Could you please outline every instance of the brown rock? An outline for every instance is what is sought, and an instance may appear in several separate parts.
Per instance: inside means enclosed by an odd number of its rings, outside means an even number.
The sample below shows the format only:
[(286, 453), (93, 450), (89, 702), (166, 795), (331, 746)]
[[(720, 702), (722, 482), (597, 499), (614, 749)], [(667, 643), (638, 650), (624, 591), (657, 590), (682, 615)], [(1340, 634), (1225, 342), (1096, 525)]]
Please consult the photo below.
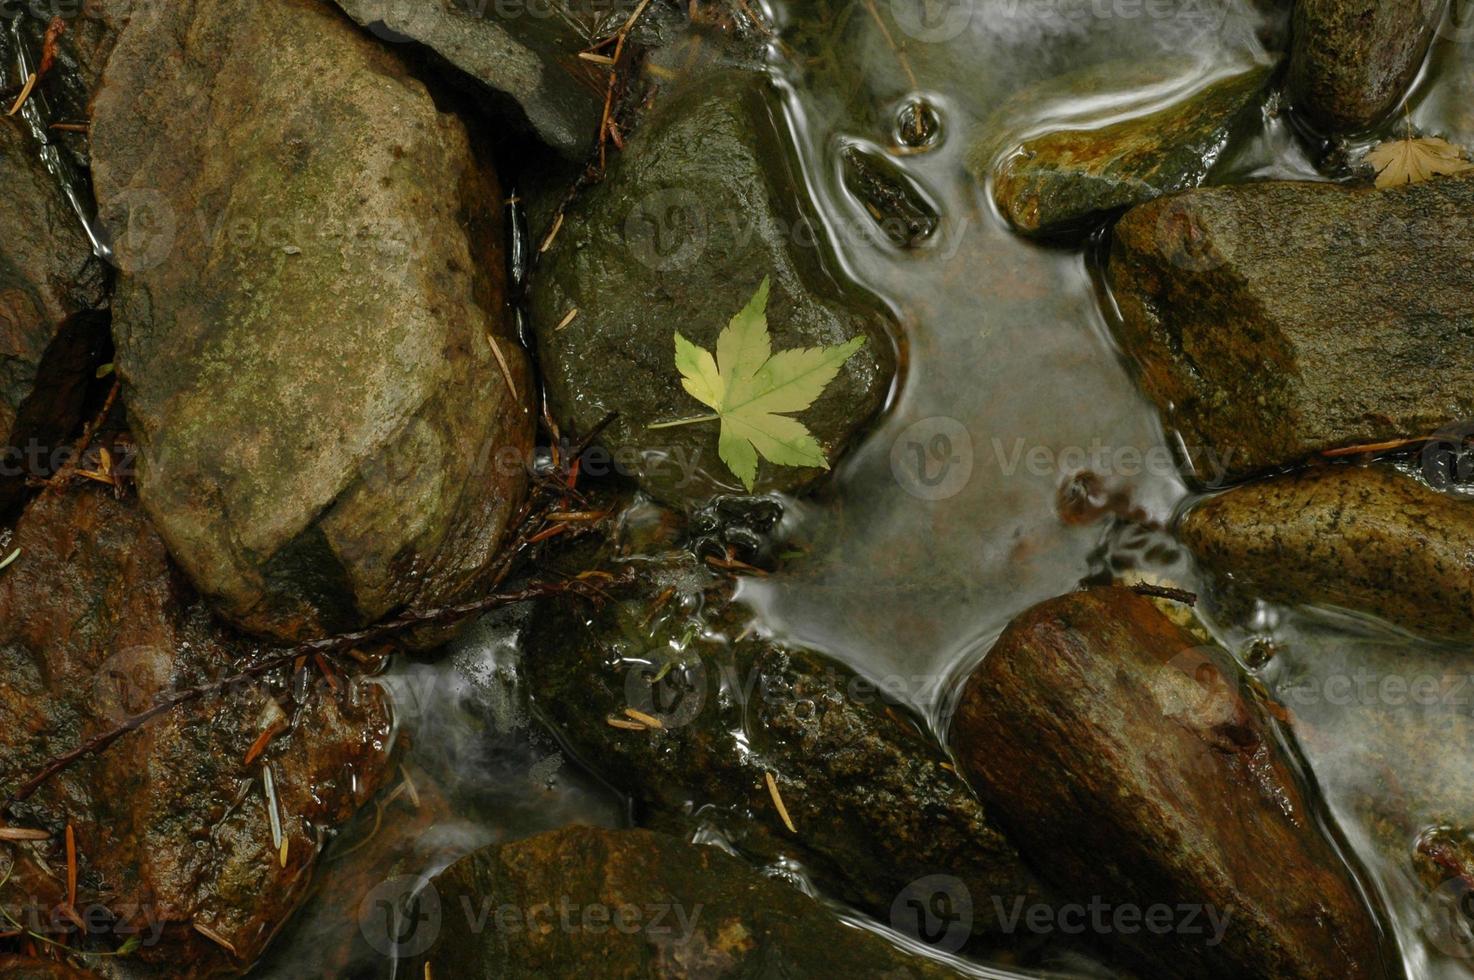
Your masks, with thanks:
[(1293, 44), (1287, 86), (1294, 104), (1317, 129), (1335, 134), (1366, 130), (1382, 120), (1403, 98), (1422, 65), (1445, 6), (1444, 0), (1297, 0), (1293, 16)]
[(1435, 491), (1389, 467), (1334, 466), (1248, 484), (1202, 502), (1185, 516), (1180, 531), (1182, 539), (1211, 572), (1223, 574), (1263, 596), (1280, 602), (1324, 604), (1366, 611), (1419, 634), (1459, 640), (1474, 637), (1474, 503)]
[[(32, 798), (12, 806), (7, 823), (51, 832), (50, 840), (16, 846), (17, 866), (0, 893), (7, 914), (51, 928), (54, 907), (66, 898), (64, 828), (74, 826), (78, 856), (78, 912), (116, 917), (100, 940), (142, 939), (133, 958), (195, 977), (240, 974), (253, 962), (305, 892), (324, 832), (347, 819), (376, 788), (387, 768), (388, 713), (376, 686), (305, 684), (299, 697), (290, 676), (235, 687), (167, 713), (45, 783)], [(0, 577), (0, 783), (9, 793), (48, 762), (152, 703), (157, 695), (233, 675), (258, 652), (222, 630), (169, 567), (162, 542), (134, 503), (119, 501), (100, 488), (38, 498), (21, 519), (13, 543), (22, 554)], [(263, 781), (268, 765), (272, 773), (287, 863), (273, 840)], [(242, 761), (260, 733), (271, 725), (285, 726), (252, 766)], [(233, 949), (204, 936), (201, 926)]]
[(2, 513), (21, 500), (27, 476), (48, 476), (79, 420), (87, 383), (93, 378), (106, 338), (106, 275), (69, 204), (39, 158), (19, 118), (0, 118), (0, 178), (6, 190), (0, 197), (0, 345), (0, 503)]
[[(1069, 901), (1107, 903), (1113, 913), (1102, 936), (1131, 955), (1149, 975), (1168, 977), (1348, 978), (1388, 976), (1376, 923), (1364, 905), (1360, 888), (1334, 846), (1322, 835), (1317, 815), (1282, 747), (1281, 739), (1223, 651), (1205, 646), (1169, 620), (1148, 600), (1121, 588), (1076, 593), (1043, 603), (1013, 621), (966, 686), (950, 732), (962, 770), (1035, 866)], [(1164, 933), (1141, 925), (1153, 908), (1166, 905), (1171, 925)], [(1135, 909), (1135, 932), (1113, 912)]]
[(1469, 214), (1474, 213), (1474, 178), (1452, 177), (1383, 190), (1312, 182), (1271, 181), (1196, 190), (1152, 202), (1127, 212), (1115, 229), (1106, 276), (1120, 314), (1119, 340), (1140, 366), (1142, 386), (1182, 438), (1196, 476), (1213, 485), (1296, 463), (1330, 449), (1424, 437), (1474, 416), (1474, 254)]
[[(179, 563), (225, 616), (251, 630), (292, 640), (374, 621), (399, 608), (443, 606), (480, 586), (523, 491), (533, 429), (528, 365), (505, 323), (500, 194), (492, 170), (474, 155), (462, 123), (437, 111), (428, 93), (387, 50), (319, 0), (182, 0), (138, 10), (115, 49), (96, 103), (93, 149), (99, 205), (122, 265), (113, 329), (127, 409), (141, 450), (139, 489), (145, 506)], [(123, 234), (139, 212), (152, 219), (152, 236)]]

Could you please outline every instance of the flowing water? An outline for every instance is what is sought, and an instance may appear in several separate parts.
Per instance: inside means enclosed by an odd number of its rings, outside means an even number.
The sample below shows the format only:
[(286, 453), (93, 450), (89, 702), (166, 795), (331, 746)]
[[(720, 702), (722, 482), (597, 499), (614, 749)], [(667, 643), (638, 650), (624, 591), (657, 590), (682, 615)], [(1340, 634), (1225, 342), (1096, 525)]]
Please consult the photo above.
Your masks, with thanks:
[[(1203, 591), (1199, 572), (1172, 540), (1171, 520), (1195, 493), (1179, 474), (1173, 445), (1112, 340), (1108, 308), (1094, 272), (1096, 248), (1040, 247), (1011, 234), (966, 166), (970, 154), (995, 152), (1049, 126), (1093, 124), (1153, 107), (1222, 74), (1269, 60), (1259, 6), (1114, 0), (797, 0), (763, 9), (776, 31), (767, 53), (781, 104), (778, 118), (832, 249), (832, 270), (883, 297), (900, 322), (903, 371), (887, 412), (814, 498), (786, 501), (785, 536), (802, 555), (772, 577), (746, 580), (740, 593), (761, 630), (835, 655), (915, 707), (941, 736), (957, 685), (1019, 611), (1090, 581), (1143, 578)], [(1287, 707), (1315, 784), (1382, 903), (1412, 977), (1465, 977), (1474, 951), (1457, 890), (1415, 875), (1412, 854), (1430, 828), (1467, 823), (1474, 654), (1418, 642), (1373, 623), (1327, 612), (1206, 602), (1207, 623)], [(357, 929), (362, 898), (387, 876), (425, 877), (474, 847), (579, 821), (619, 827), (630, 819), (620, 798), (568, 761), (531, 715), (517, 679), (519, 618), (486, 620), (436, 663), (403, 663), (381, 680), (394, 697), (411, 783), (348, 829), (326, 858), (320, 889), (256, 971), (256, 976), (383, 975), (392, 969)], [(846, 148), (883, 152), (937, 213), (937, 229), (917, 248), (892, 245), (844, 184)], [(1474, 86), (1463, 37), (1455, 31), (1439, 44), (1410, 104), (1412, 122), (1466, 144), (1474, 140)], [(1235, 179), (1272, 176), (1323, 179), (1285, 121), (1270, 111), (1261, 132), (1224, 164)], [(1131, 85), (1141, 66), (1164, 66), (1149, 85)], [(914, 134), (918, 113), (936, 126), (925, 139)], [(1006, 975), (975, 964), (977, 975)]]

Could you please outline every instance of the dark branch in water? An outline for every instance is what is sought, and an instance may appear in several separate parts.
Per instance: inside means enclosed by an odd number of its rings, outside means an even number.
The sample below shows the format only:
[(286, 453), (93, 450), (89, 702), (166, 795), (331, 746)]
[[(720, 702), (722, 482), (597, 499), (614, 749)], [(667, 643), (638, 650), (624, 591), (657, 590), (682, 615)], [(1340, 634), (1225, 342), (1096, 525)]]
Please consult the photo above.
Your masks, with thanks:
[(1133, 592), (1141, 596), (1164, 599), (1184, 604), (1190, 607), (1195, 607), (1199, 597), (1194, 593), (1184, 590), (1170, 587), (1158, 586), (1145, 583), (1138, 583), (1130, 587)]

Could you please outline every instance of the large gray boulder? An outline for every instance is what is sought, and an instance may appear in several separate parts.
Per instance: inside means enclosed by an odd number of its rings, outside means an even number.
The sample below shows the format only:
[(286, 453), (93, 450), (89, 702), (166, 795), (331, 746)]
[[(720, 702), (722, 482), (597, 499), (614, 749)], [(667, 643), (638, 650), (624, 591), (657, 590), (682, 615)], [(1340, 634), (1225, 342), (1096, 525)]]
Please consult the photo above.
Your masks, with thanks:
[[(773, 350), (836, 346), (862, 336), (866, 341), (813, 405), (798, 415), (831, 460), (880, 407), (891, 385), (895, 355), (879, 302), (833, 277), (833, 255), (820, 223), (806, 210), (807, 193), (790, 164), (787, 149), (775, 128), (776, 106), (763, 75), (719, 71), (653, 108), (601, 183), (582, 195), (569, 213), (537, 273), (532, 296), (540, 359), (550, 407), (565, 432), (588, 432), (611, 410), (619, 415), (601, 438), (618, 462), (656, 496), (672, 502), (700, 500), (720, 492), (742, 491), (742, 485), (718, 457), (718, 425), (710, 423), (652, 430), (650, 426), (709, 412), (686, 392), (673, 360), (676, 331), (709, 352), (728, 321), (751, 300), (765, 276), (772, 281), (767, 316)], [(757, 469), (756, 492), (795, 490), (823, 472), (763, 464)]]
[(1120, 314), (1119, 340), (1140, 367), (1142, 386), (1181, 435), (1196, 476), (1212, 485), (1290, 464), (1332, 449), (1429, 436), (1449, 423), (1474, 418), (1474, 243), (1469, 218), (1474, 202), (1474, 179), (1455, 177), (1382, 190), (1325, 183), (1275, 181), (1197, 190), (1132, 209), (1116, 226), (1106, 276)]
[(290, 639), (357, 626), (400, 608), (437, 606), (478, 587), (522, 494), (533, 429), (527, 365), (504, 324), (500, 194), (493, 175), (472, 153), (461, 123), (437, 112), (428, 94), (387, 51), (331, 8), (310, 0), (265, 0), (243, 6), (220, 0), (152, 5), (135, 16), (115, 50), (96, 107), (93, 142), (98, 199), (122, 272), (113, 315), (118, 369), (141, 454), (139, 488), (144, 504), (180, 564), (223, 614), (246, 628)]
[(598, 137), (608, 70), (577, 56), (621, 26), (636, 4), (631, 0), (602, 3), (595, 0), (557, 0), (547, 3), (499, 0), (335, 0), (347, 14), (381, 38), (393, 42), (419, 41), (511, 103), (513, 114), (524, 118), (542, 139), (566, 155), (582, 159)]

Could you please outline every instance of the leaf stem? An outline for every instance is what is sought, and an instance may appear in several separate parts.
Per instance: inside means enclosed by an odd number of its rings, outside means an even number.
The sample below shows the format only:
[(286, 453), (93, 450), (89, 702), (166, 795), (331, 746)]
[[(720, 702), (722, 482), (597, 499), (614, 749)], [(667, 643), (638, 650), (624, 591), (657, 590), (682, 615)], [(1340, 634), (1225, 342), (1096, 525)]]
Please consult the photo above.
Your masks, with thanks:
[(654, 424), (647, 426), (648, 430), (662, 429), (720, 420), (720, 415), (716, 414), (710, 414), (701, 416), (687, 418), (669, 422)]

